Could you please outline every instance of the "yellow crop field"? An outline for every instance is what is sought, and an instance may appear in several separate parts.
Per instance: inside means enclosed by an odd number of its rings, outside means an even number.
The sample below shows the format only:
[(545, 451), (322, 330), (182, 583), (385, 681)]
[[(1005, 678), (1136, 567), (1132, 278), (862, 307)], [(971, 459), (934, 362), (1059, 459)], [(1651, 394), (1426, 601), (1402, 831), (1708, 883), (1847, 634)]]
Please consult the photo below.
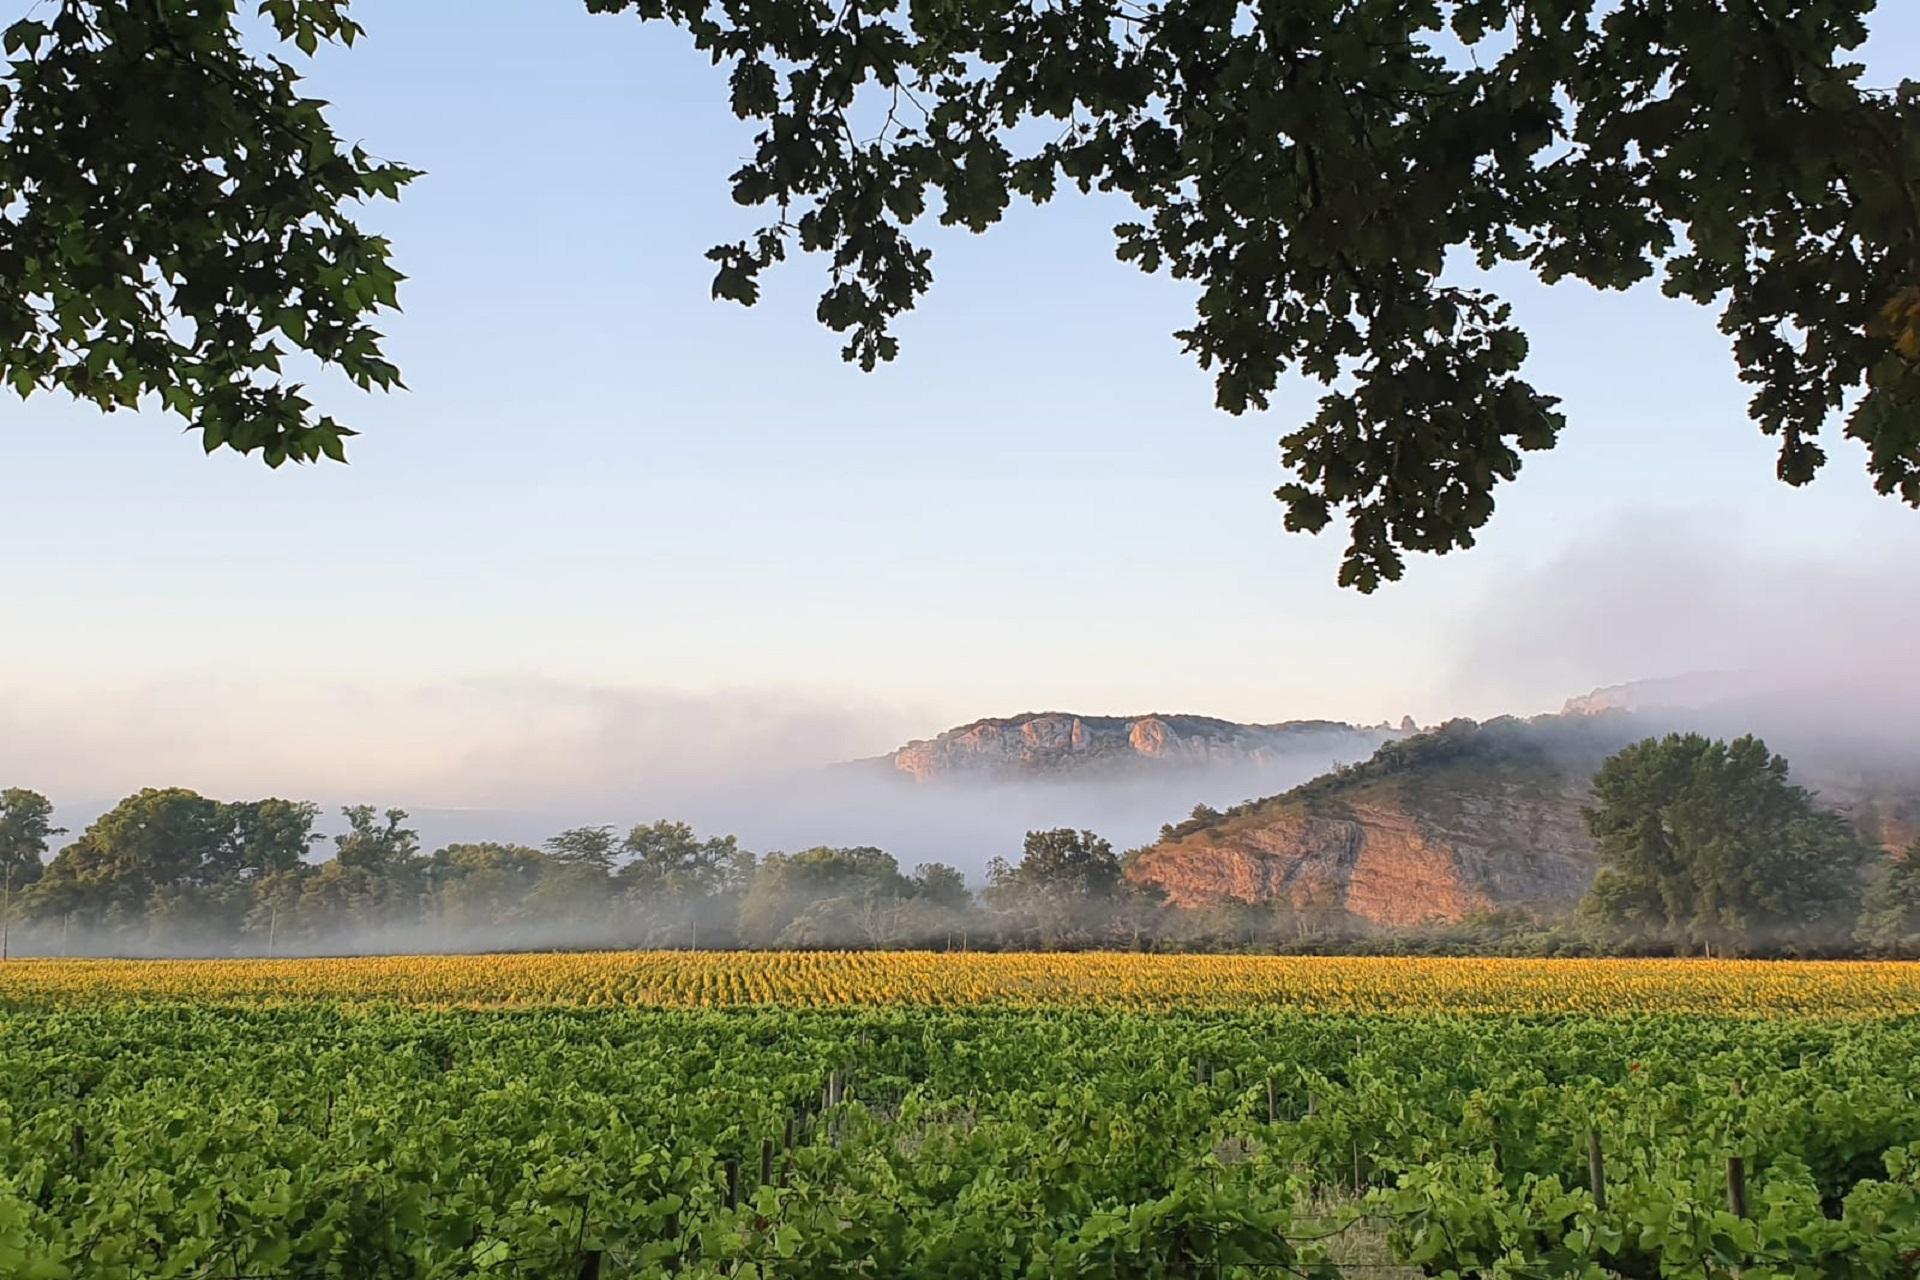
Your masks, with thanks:
[(1663, 960), (1583, 960), (867, 952), (626, 952), (221, 960), (28, 959), (0, 964), (0, 1002), (16, 1007), (108, 1000), (161, 999), (247, 1003), (319, 1000), (432, 1006), (669, 1008), (1001, 1005), (1015, 1007), (1258, 1009), (1362, 1013), (1694, 1013), (1745, 1016), (1885, 1016), (1920, 1012), (1920, 964)]

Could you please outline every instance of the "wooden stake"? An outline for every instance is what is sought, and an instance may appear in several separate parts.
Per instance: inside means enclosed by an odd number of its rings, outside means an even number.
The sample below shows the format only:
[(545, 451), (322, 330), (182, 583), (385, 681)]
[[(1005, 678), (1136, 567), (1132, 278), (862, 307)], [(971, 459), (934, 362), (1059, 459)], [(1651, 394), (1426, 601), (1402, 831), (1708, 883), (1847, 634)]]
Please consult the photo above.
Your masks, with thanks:
[(1744, 1163), (1741, 1156), (1735, 1155), (1727, 1157), (1726, 1168), (1726, 1180), (1728, 1204), (1729, 1211), (1737, 1217), (1744, 1218), (1748, 1216)]
[(1266, 1080), (1266, 1092), (1268, 1117), (1270, 1124), (1277, 1119), (1277, 1104), (1275, 1084), (1273, 1078), (1269, 1076)]
[(740, 1168), (738, 1159), (729, 1158), (724, 1163), (726, 1182), (727, 1205), (729, 1209), (736, 1207), (739, 1201), (740, 1181)]
[(1607, 1194), (1602, 1143), (1597, 1129), (1589, 1130), (1587, 1143), (1590, 1185), (1596, 1208), (1601, 1211), (1607, 1210)]

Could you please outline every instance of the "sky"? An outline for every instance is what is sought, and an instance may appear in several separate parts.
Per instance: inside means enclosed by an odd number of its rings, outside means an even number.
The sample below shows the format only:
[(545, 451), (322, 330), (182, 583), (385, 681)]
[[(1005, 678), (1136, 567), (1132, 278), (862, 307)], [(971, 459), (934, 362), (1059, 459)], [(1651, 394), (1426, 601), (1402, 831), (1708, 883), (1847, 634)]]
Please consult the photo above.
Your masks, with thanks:
[[(901, 329), (902, 358), (870, 375), (845, 365), (813, 314), (820, 264), (790, 261), (755, 309), (710, 301), (706, 249), (758, 225), (726, 192), (751, 133), (726, 110), (726, 81), (673, 31), (585, 13), (576, 0), (469, 0), (458, 7), (361, 0), (366, 41), (310, 65), (343, 135), (427, 171), (400, 202), (365, 214), (395, 241), (405, 310), (382, 324), (410, 390), (385, 397), (329, 388), (324, 407), (360, 430), (350, 465), (283, 468), (201, 449), (161, 414), (107, 416), (50, 398), (0, 400), (0, 780), (80, 804), (148, 783), (448, 807), (552, 802), (602, 808), (659, 780), (871, 754), (973, 717), (1046, 709), (1368, 721), (1545, 711), (1592, 685), (1762, 661), (1853, 662), (1912, 594), (1920, 515), (1872, 493), (1859, 450), (1830, 434), (1831, 465), (1809, 489), (1781, 486), (1711, 313), (1640, 289), (1624, 295), (1500, 278), (1534, 344), (1529, 374), (1563, 401), (1571, 425), (1555, 452), (1531, 456), (1473, 552), (1412, 560), (1406, 580), (1366, 597), (1335, 587), (1340, 526), (1315, 539), (1282, 531), (1276, 439), (1312, 411), (1318, 388), (1291, 382), (1268, 413), (1235, 418), (1212, 409), (1210, 382), (1169, 336), (1188, 319), (1191, 291), (1115, 261), (1108, 229), (1126, 209), (1073, 195), (1013, 214), (985, 237), (927, 229), (937, 284)], [(1916, 73), (1920, 8), (1885, 4), (1865, 59), (1876, 84)]]

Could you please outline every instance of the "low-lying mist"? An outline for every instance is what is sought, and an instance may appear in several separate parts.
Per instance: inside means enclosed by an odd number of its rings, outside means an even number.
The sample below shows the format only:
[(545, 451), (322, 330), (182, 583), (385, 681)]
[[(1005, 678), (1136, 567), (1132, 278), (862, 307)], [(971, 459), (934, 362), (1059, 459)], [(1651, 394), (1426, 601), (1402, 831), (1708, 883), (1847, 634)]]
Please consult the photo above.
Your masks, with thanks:
[[(1030, 830), (1091, 829), (1121, 851), (1147, 843), (1202, 804), (1219, 809), (1282, 791), (1353, 760), (1318, 751), (1260, 762), (1192, 767), (1152, 764), (1033, 779), (950, 776), (922, 784), (866, 759), (996, 707), (939, 712), (792, 688), (702, 692), (598, 686), (543, 679), (459, 679), (392, 689), (200, 675), (112, 691), (0, 676), (0, 783), (49, 794), (68, 842), (121, 797), (148, 786), (183, 786), (220, 799), (274, 795), (316, 802), (322, 811), (309, 861), (330, 857), (346, 803), (404, 807), (421, 852), (480, 842), (538, 847), (567, 828), (677, 820), (759, 855), (827, 847), (884, 849), (906, 874), (923, 862), (951, 864), (977, 889), (991, 859), (1016, 859)], [(1888, 797), (1920, 796), (1920, 666), (1907, 655), (1920, 621), (1910, 566), (1920, 543), (1886, 544), (1855, 557), (1780, 556), (1757, 550), (1736, 531), (1705, 519), (1646, 517), (1558, 553), (1416, 643), (1440, 645), (1454, 654), (1449, 687), (1431, 701), (1479, 716), (1544, 713), (1593, 688), (1634, 682), (1615, 699), (1633, 712), (1634, 731), (1692, 730), (1723, 738), (1756, 733), (1794, 764), (1794, 778), (1856, 814)], [(584, 910), (471, 925), (449, 917), (274, 938), (249, 925), (243, 950), (448, 951), (634, 945), (633, 922), (609, 923)], [(125, 950), (124, 935), (15, 919), (8, 947), (16, 954)], [(663, 902), (646, 920), (646, 945), (700, 945), (702, 921)], [(217, 951), (187, 927), (155, 930), (139, 949), (156, 954)], [(821, 920), (821, 940), (872, 941), (872, 921)], [(1071, 707), (1088, 714), (1128, 707)]]
[(903, 866), (938, 859), (976, 879), (991, 857), (1014, 857), (1027, 830), (1065, 826), (1095, 830), (1121, 848), (1143, 843), (1202, 803), (1219, 806), (1280, 791), (1348, 760), (1330, 752), (1213, 768), (1147, 767), (1086, 777), (944, 781), (921, 786), (876, 764), (845, 766), (946, 726), (922, 713), (780, 689), (703, 693), (594, 687), (539, 680), (470, 680), (384, 692), (212, 679), (80, 695), (41, 688), (12, 687), (0, 701), (0, 785), (28, 786), (55, 798), (59, 824), (76, 834), (120, 797), (146, 786), (184, 786), (214, 797), (276, 795), (321, 803), (323, 833), (335, 833), (339, 806), (357, 802), (406, 808), (425, 848), (481, 840), (537, 844), (568, 827), (676, 819), (706, 831), (731, 833), (758, 853), (830, 845), (876, 845), (896, 854)]

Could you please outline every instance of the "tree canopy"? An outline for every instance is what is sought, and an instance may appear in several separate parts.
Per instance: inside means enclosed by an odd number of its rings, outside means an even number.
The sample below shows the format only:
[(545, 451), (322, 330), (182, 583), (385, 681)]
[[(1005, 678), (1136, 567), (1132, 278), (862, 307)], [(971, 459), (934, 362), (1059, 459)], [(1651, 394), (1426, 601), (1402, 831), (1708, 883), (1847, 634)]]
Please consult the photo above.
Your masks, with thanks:
[(1873, 879), (1863, 899), (1858, 936), (1867, 945), (1886, 951), (1910, 955), (1920, 953), (1920, 841), (1916, 841), (1899, 856), (1888, 859)]
[[(1328, 387), (1316, 413), (1281, 439), (1287, 527), (1316, 532), (1341, 517), (1351, 532), (1340, 581), (1366, 591), (1403, 573), (1405, 553), (1470, 547), (1525, 451), (1552, 448), (1565, 423), (1554, 396), (1522, 375), (1529, 341), (1474, 268), (1517, 263), (1547, 282), (1570, 278), (1610, 290), (1657, 278), (1668, 295), (1717, 306), (1761, 430), (1778, 438), (1780, 478), (1804, 484), (1824, 462), (1821, 428), (1852, 401), (1847, 433), (1865, 444), (1877, 488), (1920, 506), (1920, 82), (1872, 88), (1847, 54), (1864, 40), (1875, 0), (917, 0), (586, 0), (588, 10), (674, 24), (727, 72), (732, 111), (762, 126), (751, 158), (732, 176), (733, 199), (772, 211), (758, 234), (714, 249), (714, 296), (752, 304), (763, 272), (796, 248), (828, 259), (818, 319), (848, 336), (843, 355), (869, 370), (898, 352), (891, 324), (931, 287), (931, 253), (908, 234), (923, 217), (981, 232), (1017, 198), (1044, 203), (1064, 186), (1115, 193), (1140, 211), (1115, 229), (1118, 257), (1195, 283), (1198, 312), (1176, 337), (1214, 376), (1218, 405), (1232, 413), (1266, 408), (1281, 375), (1300, 372)], [(200, 432), (203, 445), (260, 452), (269, 463), (341, 456), (350, 429), (313, 407), (282, 361), (295, 352), (368, 388), (399, 385), (368, 319), (397, 298), (388, 245), (349, 216), (356, 201), (397, 195), (416, 172), (342, 143), (288, 61), (245, 46), (233, 0), (71, 0), (7, 28), (0, 91), (0, 377), (24, 395), (56, 387), (111, 410), (154, 397)], [(342, 0), (260, 0), (277, 37), (304, 51), (362, 35)]]
[(423, 850), (404, 810), (343, 807), (324, 842), (315, 805), (279, 799), (224, 803), (181, 788), (147, 789), (125, 798), (45, 861), (53, 806), (33, 790), (0, 790), (0, 861), (8, 873), (12, 954), (276, 954), (405, 949), (497, 950), (596, 947), (1013, 947), (1507, 954), (1698, 949), (1702, 944), (1768, 952), (1866, 950), (1893, 955), (1920, 955), (1920, 846), (1874, 870), (1861, 904), (1863, 847), (1840, 817), (1814, 808), (1761, 743), (1676, 738), (1640, 744), (1614, 758), (1598, 783), (1595, 827), (1607, 865), (1580, 920), (1559, 922), (1518, 910), (1410, 930), (1375, 928), (1312, 893), (1274, 904), (1225, 897), (1181, 903), (1127, 873), (1132, 861), (1091, 830), (1030, 830), (1016, 860), (992, 858), (978, 898), (955, 866), (926, 862), (907, 875), (890, 852), (866, 845), (754, 854), (731, 836), (708, 836), (671, 819), (636, 825), (615, 842), (613, 826), (573, 827), (539, 846), (486, 839)]
[(51, 837), (65, 831), (52, 825), (52, 804), (44, 795), (22, 788), (0, 789), (0, 874), (4, 874), (10, 884), (24, 887), (39, 879), (43, 871), (42, 859)]
[(1788, 763), (1751, 735), (1728, 743), (1692, 734), (1676, 734), (1631, 745), (1608, 759), (1595, 776), (1587, 823), (1598, 844), (1603, 867), (1582, 907), (1590, 919), (1606, 928), (1655, 943), (1728, 948), (1793, 946), (1834, 947), (1846, 944), (1858, 911), (1867, 849), (1844, 817), (1819, 807), (1811, 793), (1788, 782)]

